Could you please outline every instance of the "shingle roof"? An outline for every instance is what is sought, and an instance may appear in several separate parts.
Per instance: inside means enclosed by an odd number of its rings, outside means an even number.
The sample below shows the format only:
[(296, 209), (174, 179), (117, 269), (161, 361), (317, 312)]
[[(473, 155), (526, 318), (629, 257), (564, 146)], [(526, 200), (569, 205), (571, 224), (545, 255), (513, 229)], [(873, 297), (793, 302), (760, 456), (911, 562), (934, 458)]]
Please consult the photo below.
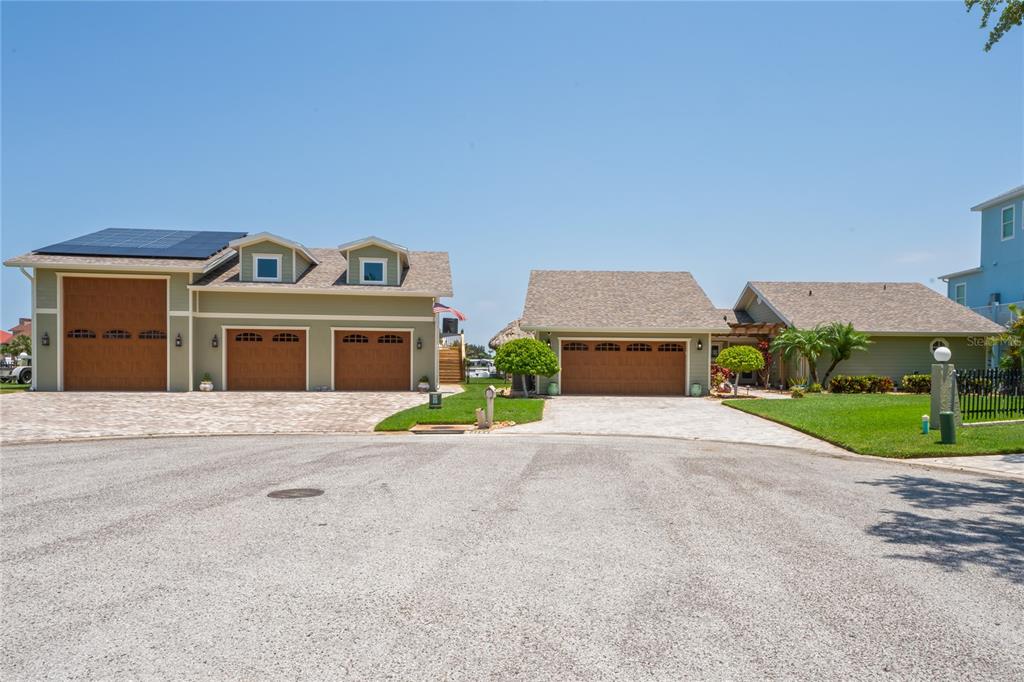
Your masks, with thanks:
[(804, 328), (837, 321), (852, 323), (858, 330), (871, 333), (922, 334), (991, 334), (1003, 331), (1002, 327), (920, 283), (866, 282), (776, 282), (754, 281), (747, 285), (772, 308), (794, 326)]
[(383, 287), (379, 285), (351, 285), (346, 283), (347, 263), (343, 254), (334, 248), (308, 248), (320, 263), (310, 267), (295, 283), (239, 282), (239, 258), (234, 257), (199, 280), (195, 285), (210, 289), (241, 290), (259, 288), (310, 290), (342, 290), (348, 293), (365, 293), (376, 294), (392, 292), (413, 295), (452, 296), (452, 285), (448, 252), (408, 252), (409, 266), (404, 273), (401, 284), (397, 287)]
[(573, 271), (533, 271), (530, 278), (521, 325), (525, 328), (555, 329), (656, 330), (693, 330), (728, 331), (728, 325), (689, 272)]

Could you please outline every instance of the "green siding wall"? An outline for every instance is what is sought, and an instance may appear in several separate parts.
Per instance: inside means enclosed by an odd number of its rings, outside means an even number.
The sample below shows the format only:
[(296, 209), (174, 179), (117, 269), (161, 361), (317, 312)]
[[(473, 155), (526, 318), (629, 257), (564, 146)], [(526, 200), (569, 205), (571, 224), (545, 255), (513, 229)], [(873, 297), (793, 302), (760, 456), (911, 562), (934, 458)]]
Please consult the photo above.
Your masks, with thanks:
[(357, 296), (333, 294), (290, 294), (199, 291), (197, 312), (211, 312), (251, 313), (257, 316), (266, 314), (311, 315), (428, 317), (433, 317), (431, 298), (382, 295)]
[(755, 297), (745, 309), (755, 322), (764, 323), (781, 323), (782, 321), (766, 304), (757, 302)]
[(296, 251), (295, 256), (295, 269), (294, 276), (296, 281), (302, 277), (302, 276), (312, 263), (300, 253)]
[[(551, 346), (557, 353), (562, 341), (577, 338), (640, 339), (689, 340), (688, 348), (689, 380), (687, 384), (687, 395), (691, 384), (698, 383), (702, 386), (702, 395), (707, 395), (710, 381), (709, 370), (710, 334), (674, 334), (643, 332), (625, 334), (621, 333), (561, 332), (545, 332), (538, 335), (541, 340), (551, 340)], [(540, 383), (540, 391), (546, 390), (548, 379), (542, 377)], [(703, 349), (697, 350), (697, 340), (703, 341)], [(560, 375), (551, 378), (560, 382)]]
[(348, 252), (351, 260), (349, 269), (348, 282), (352, 284), (360, 283), (361, 271), (360, 261), (364, 258), (387, 259), (386, 285), (393, 286), (400, 284), (399, 255), (395, 252), (376, 246), (368, 246)]
[(281, 265), (282, 282), (290, 283), (294, 281), (293, 260), (293, 249), (270, 241), (264, 241), (247, 245), (241, 248), (239, 256), (240, 281), (249, 282), (253, 281), (253, 254), (259, 254), (278, 255), (282, 256)]
[[(436, 343), (434, 322), (380, 322), (366, 323), (317, 320), (297, 320), (266, 319), (255, 316), (247, 319), (201, 318), (194, 320), (195, 336), (193, 385), (196, 390), (204, 373), (210, 373), (216, 390), (222, 390), (224, 385), (223, 367), (225, 348), (224, 328), (239, 328), (259, 326), (280, 327), (307, 327), (309, 386), (311, 390), (330, 389), (333, 380), (331, 363), (333, 344), (332, 327), (357, 329), (364, 328), (412, 329), (411, 337), (413, 360), (412, 380), (417, 381), (423, 374), (428, 377), (432, 385), (436, 385), (435, 366)], [(213, 348), (211, 342), (215, 333), (220, 341), (219, 348)], [(421, 337), (423, 347), (419, 351), (415, 349), (416, 339)]]
[[(854, 353), (849, 360), (839, 363), (833, 374), (859, 375), (870, 374), (889, 376), (898, 384), (905, 374), (920, 373), (929, 374), (933, 361), (929, 345), (936, 335), (910, 337), (872, 336), (873, 342), (868, 351)], [(944, 336), (953, 353), (952, 363), (962, 369), (980, 369), (985, 367), (986, 350), (982, 338), (963, 338)], [(820, 379), (831, 362), (827, 356), (819, 358), (818, 369)], [(787, 376), (796, 376), (795, 363), (787, 361)]]

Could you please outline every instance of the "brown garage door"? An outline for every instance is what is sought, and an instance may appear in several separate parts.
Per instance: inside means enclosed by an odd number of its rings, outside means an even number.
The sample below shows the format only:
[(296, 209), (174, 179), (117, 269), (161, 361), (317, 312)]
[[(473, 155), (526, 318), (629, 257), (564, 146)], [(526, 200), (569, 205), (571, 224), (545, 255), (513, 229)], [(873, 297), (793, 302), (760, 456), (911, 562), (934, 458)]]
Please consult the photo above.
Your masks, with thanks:
[(685, 395), (686, 352), (684, 343), (621, 340), (589, 341), (563, 341), (561, 351), (561, 391), (566, 394), (661, 395)]
[(64, 277), (62, 288), (62, 325), (63, 389), (68, 390), (167, 390), (167, 284), (165, 279)]
[(335, 332), (335, 390), (410, 390), (411, 335), (407, 332), (346, 330)]
[(227, 379), (226, 386), (228, 390), (275, 391), (306, 391), (306, 331), (302, 329), (255, 329), (233, 328), (226, 330), (227, 344)]

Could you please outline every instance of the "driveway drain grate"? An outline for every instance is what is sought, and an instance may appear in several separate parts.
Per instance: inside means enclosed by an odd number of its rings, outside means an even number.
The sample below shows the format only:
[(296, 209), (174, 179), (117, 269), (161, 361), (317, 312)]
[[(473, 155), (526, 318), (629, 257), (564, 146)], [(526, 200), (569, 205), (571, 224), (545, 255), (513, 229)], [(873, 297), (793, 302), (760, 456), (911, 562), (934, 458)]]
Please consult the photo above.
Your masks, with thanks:
[(288, 489), (273, 491), (267, 494), (268, 497), (278, 499), (292, 499), (314, 497), (324, 494), (324, 490), (313, 488), (298, 488), (296, 489)]

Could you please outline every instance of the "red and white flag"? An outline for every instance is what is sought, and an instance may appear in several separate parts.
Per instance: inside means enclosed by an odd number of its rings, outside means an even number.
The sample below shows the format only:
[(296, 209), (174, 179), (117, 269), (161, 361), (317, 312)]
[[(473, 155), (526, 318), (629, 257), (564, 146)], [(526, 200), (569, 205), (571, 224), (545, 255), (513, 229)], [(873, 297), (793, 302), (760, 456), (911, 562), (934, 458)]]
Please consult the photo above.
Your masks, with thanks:
[(455, 308), (441, 304), (438, 302), (433, 304), (433, 313), (435, 314), (449, 313), (455, 316), (459, 321), (466, 321), (466, 316)]

